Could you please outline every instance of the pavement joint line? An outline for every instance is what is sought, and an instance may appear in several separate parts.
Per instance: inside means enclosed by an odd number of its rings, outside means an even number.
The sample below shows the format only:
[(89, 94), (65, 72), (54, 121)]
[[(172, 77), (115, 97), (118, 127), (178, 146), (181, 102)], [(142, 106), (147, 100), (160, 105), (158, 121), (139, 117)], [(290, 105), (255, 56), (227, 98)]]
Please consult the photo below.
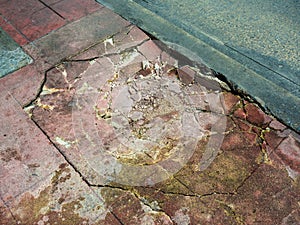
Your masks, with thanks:
[(265, 163), (263, 162), (262, 162), (258, 164), (257, 165), (250, 173), (242, 182), (241, 180), (241, 184), (234, 190), (234, 193), (238, 195), (239, 193), (239, 189), (240, 189), (244, 186), (248, 179), (249, 180), (253, 175), (254, 174), (255, 174), (258, 169)]
[(74, 170), (88, 186), (91, 187), (90, 182), (84, 177), (80, 171), (68, 158), (60, 149), (52, 140), (49, 136), (39, 125), (35, 120), (31, 118), (31, 119), (33, 122), (46, 137), (48, 140), (53, 146), (64, 159)]
[[(288, 139), (288, 136), (285, 137), (281, 139), (283, 140), (279, 141), (278, 145), (276, 145), (276, 148), (275, 146), (272, 152), (273, 153), (274, 153), (282, 143), (283, 142), (287, 139)], [(286, 130), (286, 129), (285, 128), (285, 130)]]
[(175, 179), (181, 184), (185, 187), (186, 187), (188, 191), (192, 192), (193, 194), (197, 195), (197, 193), (196, 193), (192, 190), (183, 182), (177, 177), (174, 176), (174, 180)]
[(203, 198), (215, 195), (223, 195), (228, 196), (230, 195), (231, 196), (239, 194), (235, 191), (233, 192), (219, 192), (215, 191), (210, 193), (206, 193), (199, 195), (201, 194), (188, 194), (176, 192), (172, 192), (168, 191), (168, 192), (161, 190), (157, 190), (160, 192), (164, 194), (165, 195), (173, 195), (186, 197), (197, 198), (200, 200)]
[[(118, 34), (122, 33), (124, 31), (129, 27), (133, 26), (134, 25), (130, 24), (126, 26), (125, 26), (119, 31), (100, 39), (101, 40), (97, 41), (83, 49), (73, 54), (62, 59), (56, 64), (54, 65), (59, 65), (65, 62), (68, 62), (73, 60), (71, 59), (87, 51), (92, 48), (101, 43), (107, 39), (117, 35)], [(74, 22), (76, 22), (75, 20)], [(59, 29), (61, 29), (60, 27)]]
[(125, 225), (117, 215), (112, 211), (110, 211), (111, 213), (121, 225)]
[[(140, 43), (134, 46), (129, 47), (119, 52), (115, 53), (108, 53), (98, 56), (90, 58), (84, 59), (71, 59), (78, 55), (84, 52), (89, 50), (90, 48), (84, 51), (79, 53), (74, 56), (70, 57), (70, 59), (67, 59), (60, 64), (63, 64), (65, 62), (86, 62), (107, 57), (114, 56), (127, 52), (131, 50), (133, 50), (142, 45), (146, 42), (152, 39), (147, 39), (140, 42)], [(99, 44), (104, 43), (102, 42), (104, 41), (100, 42), (95, 45), (91, 46), (91, 48)], [(115, 36), (114, 34), (112, 37)]]
[[(14, 26), (14, 24), (3, 15), (0, 15), (3, 19), (5, 22), (6, 23), (14, 28), (15, 31), (19, 34), (29, 43), (30, 41), (25, 35), (24, 33), (23, 35), (23, 32), (19, 30), (19, 29)], [(22, 48), (25, 53), (26, 51)]]
[(41, 0), (37, 0), (45, 6), (45, 7), (49, 9), (61, 18), (65, 20), (67, 18), (65, 18), (59, 13), (50, 6), (45, 3)]

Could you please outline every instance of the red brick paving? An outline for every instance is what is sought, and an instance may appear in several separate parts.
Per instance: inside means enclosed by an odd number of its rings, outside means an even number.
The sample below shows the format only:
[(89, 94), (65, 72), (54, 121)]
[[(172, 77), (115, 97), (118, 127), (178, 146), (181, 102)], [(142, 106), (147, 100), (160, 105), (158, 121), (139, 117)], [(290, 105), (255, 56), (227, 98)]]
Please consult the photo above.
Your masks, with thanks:
[(64, 18), (69, 21), (73, 21), (96, 11), (103, 7), (102, 6), (94, 1), (71, 0), (70, 0), (63, 0), (51, 5), (51, 8), (57, 12)]
[[(102, 107), (107, 107), (107, 97), (88, 104), (81, 118), (76, 118), (76, 109), (80, 109), (80, 94), (90, 90), (87, 85), (93, 86), (109, 77), (112, 90), (122, 77), (142, 73), (142, 77), (135, 76), (133, 80), (142, 86), (141, 80), (149, 81), (148, 76), (156, 69), (153, 64), (159, 55), (173, 64), (175, 60), (155, 45), (142, 31), (93, 1), (43, 0), (53, 11), (37, 0), (23, 1), (19, 0), (0, 0), (0, 26), (10, 34), (35, 59), (34, 63), (0, 79), (0, 86), (2, 91), (0, 109), (0, 224), (103, 224), (107, 225), (124, 224), (179, 224), (277, 224), (292, 225), (300, 223), (299, 197), (300, 193), (300, 136), (272, 117), (264, 113), (257, 105), (227, 91), (222, 90), (223, 110), (215, 108), (215, 103), (199, 102), (205, 94), (194, 93), (197, 89), (193, 83), (189, 86), (182, 86), (190, 95), (189, 104), (201, 111), (196, 121), (201, 125), (202, 132), (209, 135), (199, 141), (191, 158), (178, 172), (164, 181), (147, 187), (131, 186), (104, 181), (96, 171), (105, 163), (103, 158), (98, 158), (99, 151), (80, 149), (84, 145), (89, 149), (95, 133), (100, 139), (109, 134), (109, 112), (101, 112)], [(201, 158), (205, 157), (210, 135), (221, 138), (221, 134), (215, 134), (211, 131), (219, 132), (223, 124), (217, 124), (225, 117), (224, 140), (211, 164), (201, 171)], [(213, 92), (221, 90), (217, 83), (195, 75), (194, 80), (204, 86), (203, 90), (209, 91), (209, 96), (216, 96)], [(168, 77), (172, 90), (176, 94), (179, 88), (173, 82), (179, 82), (175, 69), (171, 65)], [(199, 70), (202, 74), (211, 75), (211, 71), (202, 65)], [(171, 115), (165, 114), (161, 117), (167, 121), (176, 117), (176, 113)], [(151, 65), (145, 73), (142, 67), (147, 61)], [(110, 86), (104, 85), (98, 93), (110, 90)], [(92, 125), (93, 134), (85, 130), (87, 124)], [(177, 161), (164, 165), (164, 169), (170, 169)], [(56, 64), (68, 56), (70, 61), (66, 61), (58, 65)], [(120, 67), (120, 73), (117, 77), (113, 70)], [(111, 164), (107, 160), (104, 168), (110, 168)], [(113, 91), (112, 96), (123, 99), (117, 95)], [(158, 76), (162, 83), (167, 81)], [(108, 136), (106, 140), (116, 141)], [(90, 97), (96, 94), (90, 91)], [(126, 101), (119, 104), (126, 106)], [(190, 122), (191, 129), (196, 132)]]
[[(22, 33), (22, 28), (24, 32), (24, 27), (35, 23), (35, 21), (31, 21), (32, 17), (34, 20), (34, 14), (35, 14), (44, 8), (45, 6), (37, 0), (22, 1), (20, 0), (11, 0), (9, 1), (5, 1), (0, 4), (0, 12), (4, 18), (14, 26), (18, 31)], [(47, 24), (44, 25), (47, 26)]]
[(8, 33), (18, 44), (22, 46), (23, 45), (27, 44), (30, 41), (21, 33), (12, 25), (8, 22), (1, 16), (0, 17), (0, 27)]
[(4, 30), (10, 34), (15, 41), (21, 45), (25, 45), (29, 41), (33, 41), (49, 33), (50, 32), (59, 28), (66, 24), (85, 16), (102, 8), (101, 5), (92, 0), (83, 1), (79, 0), (47, 0), (43, 1), (35, 0), (21, 1), (23, 0), (2, 0), (0, 3), (0, 15), (1, 13), (0, 25)]
[(30, 15), (29, 20), (28, 22), (18, 29), (31, 41), (33, 41), (47, 34), (48, 33), (61, 27), (67, 22), (48, 8), (43, 8), (38, 11), (37, 11)]

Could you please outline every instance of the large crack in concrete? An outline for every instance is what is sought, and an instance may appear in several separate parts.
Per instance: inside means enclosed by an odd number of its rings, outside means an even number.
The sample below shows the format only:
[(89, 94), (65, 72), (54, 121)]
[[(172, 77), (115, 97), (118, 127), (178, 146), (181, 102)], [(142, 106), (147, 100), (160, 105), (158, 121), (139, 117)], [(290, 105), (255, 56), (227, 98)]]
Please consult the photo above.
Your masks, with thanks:
[[(45, 126), (40, 124), (40, 120), (32, 117), (32, 113), (35, 108), (39, 107), (47, 111), (52, 111), (51, 105), (41, 103), (41, 99), (45, 93), (50, 94), (56, 93), (60, 89), (71, 93), (77, 80), (87, 71), (88, 67), (80, 74), (68, 81), (66, 70), (68, 63), (85, 63), (91, 65), (98, 60), (108, 58), (114, 69), (121, 65), (114, 62), (115, 58), (120, 55), (127, 55), (131, 53), (137, 52), (147, 60), (142, 62), (142, 68), (145, 78), (143, 79), (150, 82), (155, 81), (147, 78), (148, 74), (154, 73), (156, 77), (160, 68), (154, 63), (147, 59), (147, 55), (140, 51), (141, 46), (150, 41), (146, 39), (133, 46), (128, 47), (117, 52), (107, 52), (106, 45), (115, 45), (112, 42), (114, 35), (108, 39), (104, 40), (101, 44), (106, 43), (105, 48), (105, 53), (98, 56), (80, 58), (80, 54), (76, 54), (76, 58), (70, 58), (51, 68), (45, 72), (43, 81), (36, 97), (29, 104), (24, 107), (25, 111), (29, 112), (32, 120), (35, 124), (43, 133), (65, 160), (89, 187), (94, 188), (107, 188), (112, 190), (127, 191), (134, 195), (142, 204), (157, 212), (163, 213), (174, 223), (173, 217), (159, 207), (154, 207), (151, 202), (147, 197), (140, 193), (131, 186), (111, 184), (100, 184), (90, 179), (90, 175), (83, 171), (73, 160), (71, 155), (66, 154), (66, 149), (59, 145), (61, 143), (66, 142), (62, 138), (60, 143), (54, 137)], [(234, 196), (239, 195), (239, 191), (246, 183), (258, 170), (264, 163), (267, 163), (267, 159), (263, 154), (271, 154), (266, 152), (263, 145), (264, 139), (264, 133), (268, 131), (268, 125), (264, 128), (256, 126), (259, 131), (258, 135), (260, 150), (263, 155), (260, 162), (255, 165), (239, 183), (235, 183), (235, 187), (229, 191), (221, 191), (217, 189), (207, 192), (199, 193), (183, 180), (175, 175), (175, 179), (191, 193), (189, 194), (178, 191), (163, 190), (160, 188), (152, 188), (152, 192), (159, 192), (166, 196), (177, 196), (201, 199), (209, 198), (215, 196)], [(49, 80), (50, 72), (56, 68), (63, 76), (64, 82), (68, 85), (65, 87), (46, 87)], [(225, 117), (231, 120), (234, 125), (233, 129), (228, 129), (222, 134), (227, 135), (234, 132), (239, 126), (232, 117), (235, 110), (233, 110)], [(236, 222), (241, 222), (240, 216), (229, 204), (222, 203), (227, 210), (229, 215), (233, 215)], [(248, 117), (246, 106), (249, 102), (245, 103), (246, 99), (241, 98), (240, 103), (236, 103), (235, 107), (241, 109), (241, 113), (244, 113)], [(202, 113), (209, 113), (215, 116), (225, 115), (223, 113), (209, 109), (196, 107), (195, 109)], [(119, 85), (116, 81), (118, 77), (116, 77), (108, 83), (114, 88), (107, 89), (110, 91)], [(140, 104), (141, 109), (150, 102), (154, 103), (151, 99), (143, 101), (138, 96)], [(102, 119), (110, 119), (110, 117), (97, 111), (96, 113)], [(126, 224), (112, 211), (114, 217), (118, 220), (120, 224)], [(152, 161), (155, 159), (150, 153), (146, 153)], [(126, 112), (121, 111), (120, 116), (126, 117)], [(171, 114), (168, 113), (162, 115), (168, 118)], [(207, 134), (204, 138), (209, 138), (213, 134)], [(286, 139), (282, 139), (274, 150)], [(144, 165), (151, 164), (149, 161), (144, 161)], [(143, 133), (139, 132), (140, 138), (143, 138)], [(134, 101), (136, 97), (131, 97), (130, 101)], [(113, 103), (109, 102), (109, 110)], [(132, 92), (138, 88), (135, 85)], [(134, 79), (129, 82), (138, 82)], [(110, 99), (114, 95), (110, 93)], [(218, 157), (224, 153), (218, 153)], [(195, 119), (199, 123), (199, 118)], [(164, 81), (160, 78), (159, 82)], [(87, 50), (81, 53), (89, 52)], [(148, 93), (151, 90), (146, 89)], [(70, 142), (66, 148), (73, 142)], [(154, 111), (154, 108), (149, 110)], [(252, 126), (250, 122), (247, 123)]]
[[(139, 200), (139, 201), (153, 210), (158, 212), (162, 212), (166, 214), (171, 221), (171, 217), (168, 214), (161, 210), (158, 210), (152, 207), (151, 206), (151, 205), (146, 203), (141, 197), (137, 195), (137, 193), (132, 191), (132, 190), (109, 185), (98, 185), (92, 184), (90, 183), (76, 166), (65, 154), (59, 147), (52, 139), (46, 131), (39, 124), (33, 117), (32, 119), (33, 121), (40, 130), (41, 130), (51, 143), (64, 158), (67, 163), (75, 170), (75, 172), (79, 174), (82, 179), (88, 186), (93, 187), (98, 187), (116, 189), (120, 189), (124, 191), (131, 191)], [(54, 68), (50, 68), (44, 75), (44, 79), (41, 85), (40, 89), (36, 98), (31, 101), (31, 103), (24, 107), (25, 112), (33, 108), (32, 107), (40, 106), (46, 109), (46, 110), (51, 109), (51, 107), (47, 107), (47, 105), (45, 105), (38, 103), (40, 98), (43, 93), (49, 91), (49, 88), (46, 87), (47, 80), (48, 76), (48, 72)], [(97, 59), (107, 57), (112, 57), (119, 54), (115, 53), (111, 53), (109, 54), (105, 54), (101, 56), (82, 60), (69, 60), (69, 62), (90, 62)], [(139, 46), (140, 46), (147, 41), (148, 40), (146, 40), (135, 46), (126, 49), (119, 53), (121, 53), (122, 54), (135, 49)], [(118, 221), (122, 224), (123, 224), (121, 220), (114, 214), (113, 214)], [(182, 196), (190, 197), (194, 197), (197, 195), (184, 195)], [(207, 112), (211, 112), (208, 110), (201, 110)], [(59, 64), (55, 67), (59, 68)], [(216, 193), (211, 193), (213, 194), (208, 194), (206, 195), (211, 195)], [(180, 195), (180, 192), (175, 194)], [(170, 193), (163, 193), (166, 194), (172, 194)], [(204, 194), (202, 197), (205, 196)], [(70, 89), (70, 87), (67, 88)]]

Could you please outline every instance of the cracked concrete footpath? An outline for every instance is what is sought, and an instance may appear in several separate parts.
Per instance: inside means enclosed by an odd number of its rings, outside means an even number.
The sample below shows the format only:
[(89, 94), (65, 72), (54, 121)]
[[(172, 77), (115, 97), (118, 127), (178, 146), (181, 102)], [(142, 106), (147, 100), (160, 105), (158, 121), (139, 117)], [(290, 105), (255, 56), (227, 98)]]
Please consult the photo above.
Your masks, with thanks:
[(122, 224), (152, 225), (171, 224), (185, 225), (202, 224), (280, 224), (288, 225), (300, 223), (300, 135), (270, 115), (265, 114), (249, 96), (233, 93), (230, 86), (220, 80), (218, 74), (198, 62), (192, 61), (157, 40), (153, 40), (137, 27), (103, 7), (23, 46), (24, 50), (34, 59), (33, 63), (0, 79), (1, 94), (0, 160), (0, 224), (105, 224), (109, 225)]

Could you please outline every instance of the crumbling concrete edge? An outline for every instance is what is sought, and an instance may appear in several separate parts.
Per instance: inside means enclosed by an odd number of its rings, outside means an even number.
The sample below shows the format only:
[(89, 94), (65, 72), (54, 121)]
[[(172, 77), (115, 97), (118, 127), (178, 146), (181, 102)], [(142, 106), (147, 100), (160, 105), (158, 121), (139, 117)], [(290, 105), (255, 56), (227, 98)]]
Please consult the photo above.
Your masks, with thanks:
[[(228, 48), (224, 44), (223, 49), (227, 48), (225, 54), (217, 49), (214, 45), (220, 45), (223, 43), (214, 43), (210, 40), (200, 39), (194, 36), (152, 12), (133, 1), (121, 0), (117, 2), (110, 0), (96, 0), (107, 7), (112, 9), (119, 14), (157, 38), (162, 41), (174, 43), (190, 50), (201, 57), (203, 63), (217, 72), (224, 75), (224, 79), (238, 92), (245, 93), (250, 96), (266, 111), (295, 131), (300, 133), (300, 123), (298, 116), (300, 102), (300, 98), (285, 88), (268, 79), (263, 76), (264, 72), (278, 76), (275, 72), (261, 65), (258, 65), (254, 60), (252, 63), (252, 68), (261, 68), (254, 70), (249, 67), (251, 59), (246, 59), (246, 57)], [(237, 54), (248, 64), (243, 64), (234, 59), (232, 56)], [(296, 86), (291, 83), (290, 86)], [(259, 69), (260, 73), (257, 72)]]

